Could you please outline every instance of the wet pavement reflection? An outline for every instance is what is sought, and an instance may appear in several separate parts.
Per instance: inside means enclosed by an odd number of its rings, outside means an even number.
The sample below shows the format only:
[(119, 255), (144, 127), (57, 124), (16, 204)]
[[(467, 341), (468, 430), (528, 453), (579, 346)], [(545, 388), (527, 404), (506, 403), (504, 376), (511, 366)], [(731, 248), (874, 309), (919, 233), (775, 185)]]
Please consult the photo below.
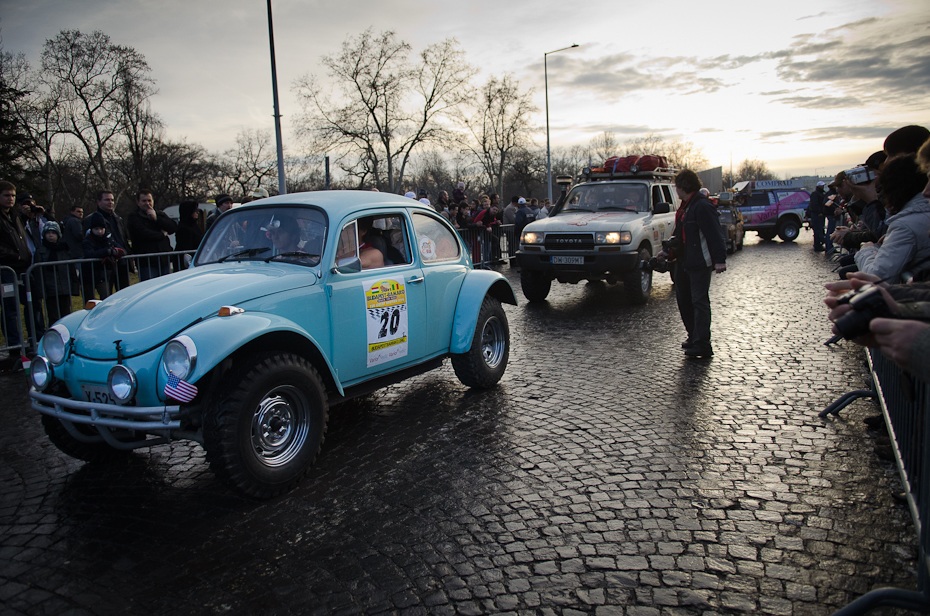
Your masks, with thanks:
[(847, 343), (831, 350), (821, 344), (830, 335), (821, 304), (822, 284), (834, 276), (806, 232), (796, 245), (748, 240), (712, 285), (714, 359), (685, 360), (679, 345), (684, 337), (669, 277), (657, 274), (653, 298), (644, 306), (632, 305), (618, 285), (555, 285), (547, 303), (529, 305), (519, 292), (519, 273), (504, 266), (521, 302), (508, 310), (513, 344), (508, 372), (496, 390), (475, 393), (461, 386), (448, 366), (333, 410), (325, 447), (310, 475), (295, 492), (267, 503), (241, 499), (213, 479), (199, 445), (175, 444), (135, 453), (117, 467), (82, 464), (61, 454), (46, 440), (19, 376), (0, 376), (3, 394), (0, 480), (0, 605), (11, 614), (161, 614), (500, 613), (697, 614), (717, 613), (828, 614), (873, 586), (915, 587), (915, 542), (907, 511), (891, 497), (899, 489), (894, 467), (878, 458), (860, 418), (874, 413), (869, 402), (856, 402), (835, 421), (819, 420), (816, 413), (839, 395), (862, 385), (862, 353)]

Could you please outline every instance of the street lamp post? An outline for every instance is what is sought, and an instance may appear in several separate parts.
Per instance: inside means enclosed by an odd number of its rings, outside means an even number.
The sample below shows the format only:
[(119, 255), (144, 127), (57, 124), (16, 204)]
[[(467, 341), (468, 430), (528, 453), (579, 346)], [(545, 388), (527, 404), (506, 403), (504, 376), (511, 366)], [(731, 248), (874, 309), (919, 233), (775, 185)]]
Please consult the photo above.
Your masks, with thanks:
[(279, 194), (286, 194), (286, 182), (284, 166), (283, 151), (279, 103), (277, 85), (276, 66), (273, 33), (272, 9), (271, 0), (267, 0), (268, 25), (270, 50), (274, 112), (276, 141)]
[(550, 204), (552, 203), (551, 157), (550, 144), (549, 112), (548, 99), (548, 83), (547, 60), (547, 56), (562, 51), (578, 47), (578, 43), (573, 45), (552, 51), (544, 53), (544, 72), (545, 94), (546, 133), (547, 153), (547, 191)]

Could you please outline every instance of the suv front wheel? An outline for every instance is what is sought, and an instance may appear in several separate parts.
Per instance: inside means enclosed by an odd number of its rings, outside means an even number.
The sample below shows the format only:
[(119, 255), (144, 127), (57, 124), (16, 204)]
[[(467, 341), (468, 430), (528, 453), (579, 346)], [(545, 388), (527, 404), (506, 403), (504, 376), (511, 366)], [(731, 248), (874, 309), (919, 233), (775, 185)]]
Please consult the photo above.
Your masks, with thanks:
[[(652, 270), (638, 264), (635, 268), (626, 274), (623, 279), (625, 291), (632, 301), (637, 304), (643, 304), (647, 302), (651, 292), (653, 276)], [(651, 254), (648, 248), (642, 247), (638, 254), (639, 263), (647, 261), (651, 258)]]
[(524, 294), (528, 301), (533, 302), (537, 302), (545, 300), (550, 291), (552, 281), (550, 277), (543, 272), (521, 269), (521, 286)]

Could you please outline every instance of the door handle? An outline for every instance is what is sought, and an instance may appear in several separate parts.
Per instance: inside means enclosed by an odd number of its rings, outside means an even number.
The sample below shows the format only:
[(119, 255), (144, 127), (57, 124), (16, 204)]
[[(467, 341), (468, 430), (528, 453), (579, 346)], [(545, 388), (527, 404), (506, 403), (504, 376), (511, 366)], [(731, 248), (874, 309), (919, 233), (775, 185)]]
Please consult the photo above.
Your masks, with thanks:
[(416, 276), (409, 279), (408, 283), (415, 284), (422, 283), (426, 279), (422, 276)]

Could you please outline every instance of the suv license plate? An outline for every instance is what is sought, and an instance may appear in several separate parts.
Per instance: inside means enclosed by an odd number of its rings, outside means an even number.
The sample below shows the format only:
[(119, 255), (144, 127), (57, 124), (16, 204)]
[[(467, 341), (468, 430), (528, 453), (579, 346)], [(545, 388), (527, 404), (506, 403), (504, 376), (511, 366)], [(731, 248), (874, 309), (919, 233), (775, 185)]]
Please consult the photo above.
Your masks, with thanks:
[(554, 256), (550, 258), (552, 264), (572, 265), (584, 265), (584, 256)]
[(106, 387), (102, 386), (88, 385), (82, 385), (81, 387), (85, 402), (112, 404), (116, 404), (116, 402)]

